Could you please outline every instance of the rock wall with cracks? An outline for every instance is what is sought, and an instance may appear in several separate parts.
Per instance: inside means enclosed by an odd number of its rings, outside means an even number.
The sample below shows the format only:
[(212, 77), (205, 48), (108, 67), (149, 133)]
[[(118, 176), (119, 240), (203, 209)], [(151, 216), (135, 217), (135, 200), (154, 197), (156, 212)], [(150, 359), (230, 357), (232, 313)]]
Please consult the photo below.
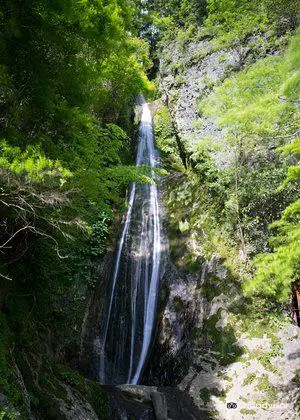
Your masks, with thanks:
[[(158, 330), (153, 352), (143, 379), (145, 383), (172, 386), (187, 392), (197, 406), (212, 418), (221, 419), (297, 419), (300, 395), (299, 388), (300, 337), (299, 328), (289, 322), (262, 326), (258, 323), (245, 328), (248, 304), (242, 293), (238, 279), (224, 265), (222, 260), (216, 256), (207, 262), (200, 254), (200, 268), (192, 270), (182, 266), (172, 254), (171, 248), (170, 258), (162, 286), (162, 300), (160, 305)], [(209, 38), (188, 42), (183, 45), (175, 41), (160, 51), (159, 85), (163, 100), (168, 107), (173, 125), (187, 156), (191, 155), (198, 142), (207, 137), (220, 146), (214, 156), (218, 167), (232, 165), (232, 153), (226, 142), (223, 130), (219, 129), (215, 117), (203, 117), (197, 103), (229, 76), (239, 71), (260, 58), (270, 54), (280, 54), (280, 38), (275, 46), (270, 40), (267, 33), (258, 38), (252, 35), (242, 44), (237, 44), (229, 48), (216, 48)], [(186, 253), (195, 252), (196, 245), (191, 237), (185, 236)], [(170, 196), (166, 187), (165, 196), (166, 208)], [(227, 408), (230, 402), (237, 404), (235, 409)], [(166, 214), (166, 226), (170, 219)], [(197, 121), (201, 115), (201, 125)]]
[[(191, 153), (199, 140), (208, 137), (215, 143), (219, 143), (221, 151), (215, 154), (217, 164), (221, 167), (232, 163), (232, 154), (223, 137), (225, 132), (219, 128), (215, 117), (203, 117), (197, 103), (210, 93), (213, 88), (219, 85), (229, 76), (239, 71), (259, 59), (268, 55), (274, 55), (282, 53), (279, 47), (284, 45), (284, 37), (279, 38), (275, 46), (270, 34), (250, 35), (244, 43), (237, 43), (230, 47), (223, 48), (215, 44), (212, 39), (203, 38), (198, 41), (187, 41), (183, 44), (175, 40), (167, 48), (160, 51), (159, 86), (162, 97), (169, 109), (176, 131), (181, 139), (187, 154)], [(198, 123), (201, 116), (201, 125)]]

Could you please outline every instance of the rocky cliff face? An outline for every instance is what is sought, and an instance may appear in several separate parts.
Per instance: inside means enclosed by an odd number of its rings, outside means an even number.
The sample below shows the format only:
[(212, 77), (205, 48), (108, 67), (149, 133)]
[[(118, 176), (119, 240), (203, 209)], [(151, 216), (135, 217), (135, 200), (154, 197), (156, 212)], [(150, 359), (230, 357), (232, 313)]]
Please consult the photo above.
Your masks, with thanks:
[[(224, 264), (222, 259), (217, 254), (208, 260), (204, 258), (201, 246), (201, 235), (195, 235), (193, 231), (183, 229), (174, 231), (174, 209), (170, 208), (173, 192), (178, 188), (178, 184), (185, 182), (180, 175), (172, 174), (166, 182), (169, 186), (165, 191), (166, 222), (171, 243), (170, 259), (162, 285), (165, 299), (161, 304), (158, 331), (149, 365), (143, 378), (146, 384), (175, 385), (189, 394), (197, 406), (216, 419), (266, 419), (297, 418), (297, 400), (299, 402), (299, 376), (298, 369), (300, 358), (299, 350), (300, 338), (299, 329), (286, 320), (279, 321), (271, 318), (267, 312), (260, 317), (255, 312), (255, 303), (250, 304), (242, 295), (239, 279)], [(169, 110), (173, 126), (188, 156), (192, 154), (199, 142), (206, 138), (218, 145), (214, 156), (218, 167), (232, 165), (232, 154), (224, 136), (224, 131), (219, 129), (215, 117), (203, 117), (198, 104), (214, 87), (221, 84), (229, 76), (239, 71), (259, 58), (269, 54), (279, 54), (281, 40), (272, 43), (266, 34), (259, 37), (251, 36), (246, 43), (223, 49), (207, 38), (182, 44), (177, 40), (159, 53), (161, 58), (159, 76), (162, 98)], [(178, 224), (187, 219), (183, 207)], [(193, 263), (190, 268), (186, 262), (192, 259)], [(232, 402), (234, 408), (227, 405)]]
[(251, 36), (243, 43), (237, 43), (231, 47), (223, 48), (215, 43), (213, 39), (204, 38), (194, 41), (185, 40), (185, 42), (174, 41), (160, 52), (159, 84), (163, 99), (168, 106), (175, 127), (188, 154), (192, 153), (199, 140), (208, 139), (221, 148), (220, 152), (216, 154), (217, 165), (223, 166), (232, 162), (230, 149), (224, 140), (224, 131), (218, 128), (216, 118), (203, 116), (199, 107), (199, 101), (208, 95), (214, 87), (220, 85), (227, 77), (241, 70), (258, 59), (267, 55), (279, 54), (284, 42), (284, 37), (276, 41), (267, 34), (262, 35)]
[[(166, 305), (162, 310), (157, 337), (148, 369), (145, 375), (147, 382), (162, 385), (174, 385), (191, 396), (195, 404), (213, 418), (232, 419), (250, 418), (255, 419), (263, 419), (297, 418), (296, 408), (299, 397), (299, 379), (297, 375), (299, 364), (299, 345), (300, 339), (299, 328), (293, 325), (277, 325), (268, 320), (264, 326), (259, 321), (245, 329), (242, 318), (249, 316), (246, 305), (237, 285), (220, 261), (216, 259), (202, 264), (202, 269), (196, 273), (187, 273), (170, 266), (163, 286), (168, 290)], [(226, 407), (229, 402), (237, 403), (237, 409), (231, 410)]]

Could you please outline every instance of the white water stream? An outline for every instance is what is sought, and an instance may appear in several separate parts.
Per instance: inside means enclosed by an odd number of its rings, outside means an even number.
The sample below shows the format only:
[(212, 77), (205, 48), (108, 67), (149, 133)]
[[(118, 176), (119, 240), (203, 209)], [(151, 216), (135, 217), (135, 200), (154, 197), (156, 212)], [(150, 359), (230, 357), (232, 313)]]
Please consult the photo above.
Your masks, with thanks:
[[(155, 324), (160, 275), (162, 235), (157, 185), (155, 183), (138, 185), (134, 183), (130, 187), (128, 206), (122, 233), (118, 247), (112, 278), (112, 282), (102, 339), (100, 357), (100, 379), (102, 383), (124, 383), (137, 384), (140, 379), (149, 351), (153, 336), (153, 332)], [(146, 164), (154, 168), (158, 166), (158, 155), (154, 145), (154, 140), (151, 113), (148, 104), (143, 103), (138, 143), (136, 166)], [(155, 174), (152, 169), (152, 176), (155, 180)]]

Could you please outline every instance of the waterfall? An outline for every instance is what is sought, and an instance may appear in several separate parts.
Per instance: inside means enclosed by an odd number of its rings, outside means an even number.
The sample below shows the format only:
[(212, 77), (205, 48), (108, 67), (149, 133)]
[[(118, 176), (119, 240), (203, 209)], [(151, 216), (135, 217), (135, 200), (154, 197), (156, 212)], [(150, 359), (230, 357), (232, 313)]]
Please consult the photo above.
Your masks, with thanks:
[[(131, 184), (128, 199), (128, 207), (116, 255), (106, 313), (101, 340), (100, 363), (100, 382), (105, 383), (123, 384), (125, 383), (134, 384), (138, 383), (149, 352), (155, 324), (160, 275), (162, 239), (159, 198), (157, 186), (154, 182), (149, 184)], [(136, 166), (146, 164), (153, 168), (158, 167), (159, 157), (154, 145), (154, 139), (151, 114), (148, 104), (142, 103), (142, 114), (139, 132)], [(155, 179), (155, 173), (152, 169), (152, 178)]]

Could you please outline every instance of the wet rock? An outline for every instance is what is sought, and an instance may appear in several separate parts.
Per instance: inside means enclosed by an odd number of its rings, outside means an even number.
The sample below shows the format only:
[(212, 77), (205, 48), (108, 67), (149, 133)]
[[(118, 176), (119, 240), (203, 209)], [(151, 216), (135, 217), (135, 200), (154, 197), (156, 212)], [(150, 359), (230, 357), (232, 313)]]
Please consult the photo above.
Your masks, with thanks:
[(1, 392), (0, 395), (0, 407), (7, 403), (8, 401), (7, 397), (3, 394)]
[(168, 416), (168, 407), (167, 400), (165, 394), (157, 391), (152, 391), (151, 394), (151, 399), (153, 404), (156, 420), (171, 420)]
[(124, 385), (116, 387), (105, 387), (111, 395), (111, 404), (113, 408), (113, 420), (129, 419), (140, 420), (201, 420), (207, 418), (202, 412), (197, 409), (189, 396), (185, 393), (175, 388), (163, 387), (149, 387), (141, 385)]
[(65, 399), (59, 401), (59, 412), (62, 418), (68, 420), (99, 420), (97, 415), (89, 403), (81, 398), (79, 394), (66, 385), (62, 385), (66, 391), (67, 395)]
[(122, 386), (118, 386), (118, 387), (126, 397), (127, 398), (135, 400), (139, 402), (143, 402), (150, 403), (151, 401), (151, 392), (157, 389), (154, 387), (150, 387), (139, 385), (141, 386), (133, 385), (120, 385)]

